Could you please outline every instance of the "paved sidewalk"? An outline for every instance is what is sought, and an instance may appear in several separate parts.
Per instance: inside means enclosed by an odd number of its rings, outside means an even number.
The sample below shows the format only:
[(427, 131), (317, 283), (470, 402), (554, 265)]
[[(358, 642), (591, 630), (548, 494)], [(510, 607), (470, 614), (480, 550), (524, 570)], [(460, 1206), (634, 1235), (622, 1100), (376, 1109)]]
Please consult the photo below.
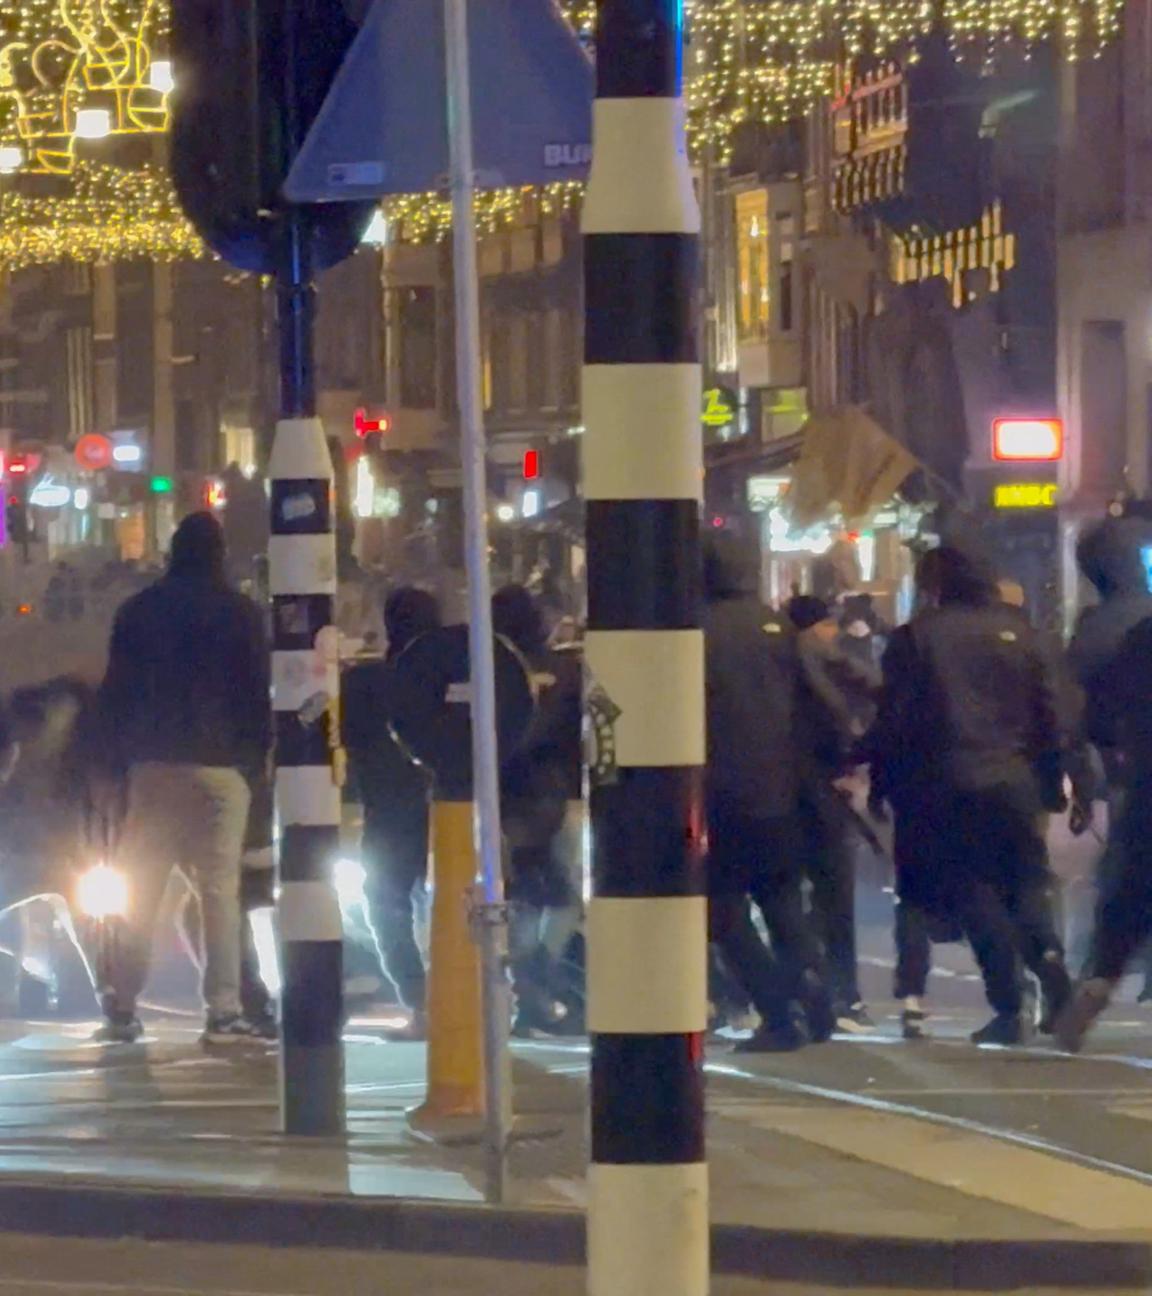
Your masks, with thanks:
[[(345, 1141), (287, 1140), (278, 1133), (276, 1054), (246, 1047), (205, 1055), (193, 1019), (153, 1020), (141, 1046), (101, 1047), (89, 1042), (90, 1025), (0, 1025), (0, 1230), (230, 1242), (271, 1241), (287, 1246), (305, 1235), (320, 1246), (438, 1251), (577, 1265), (581, 1257), (586, 1149), (585, 1059), (579, 1046), (526, 1043), (515, 1048), (516, 1107), (529, 1132), (512, 1147), (510, 1205), (528, 1214), (492, 1214), (483, 1209), (483, 1151), (476, 1145), (438, 1144), (412, 1135), (405, 1114), (423, 1094), (424, 1047), (385, 1042), (374, 1026), (353, 1024), (346, 1039), (350, 1137)], [(710, 1081), (710, 1148), (715, 1261), (718, 1271), (816, 1283), (819, 1289), (891, 1283), (903, 1290), (1008, 1290), (1051, 1285), (1118, 1290), (1152, 1278), (1152, 1186), (985, 1139), (980, 1133), (908, 1120), (897, 1113), (847, 1108), (789, 1089), (789, 1060), (773, 1060), (765, 1076), (746, 1073), (719, 1054)], [(841, 1066), (869, 1064), (853, 1045), (842, 1045)]]

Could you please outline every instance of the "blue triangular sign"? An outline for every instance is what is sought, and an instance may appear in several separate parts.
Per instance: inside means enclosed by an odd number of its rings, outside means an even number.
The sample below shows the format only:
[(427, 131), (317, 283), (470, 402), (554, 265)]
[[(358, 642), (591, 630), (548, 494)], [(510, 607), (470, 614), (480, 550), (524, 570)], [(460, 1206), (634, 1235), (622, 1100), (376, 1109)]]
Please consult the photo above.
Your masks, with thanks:
[[(304, 203), (342, 201), (421, 192), (444, 187), (448, 170), (444, 21), (442, 0), (375, 0), (288, 177), (284, 192), (291, 201)], [(591, 123), (594, 77), (590, 58), (553, 0), (468, 0), (476, 183), (485, 188), (541, 184), (586, 178), (591, 153)]]

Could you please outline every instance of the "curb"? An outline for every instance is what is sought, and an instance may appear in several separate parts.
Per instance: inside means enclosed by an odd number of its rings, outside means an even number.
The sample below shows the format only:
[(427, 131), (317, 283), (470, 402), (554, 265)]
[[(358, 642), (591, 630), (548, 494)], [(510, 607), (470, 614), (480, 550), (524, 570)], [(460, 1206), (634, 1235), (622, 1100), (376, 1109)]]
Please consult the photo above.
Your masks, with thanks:
[[(134, 1238), (151, 1241), (345, 1249), (362, 1252), (400, 1252), (582, 1266), (585, 1256), (585, 1222), (581, 1212), (544, 1208), (502, 1208), (398, 1198), (355, 1198), (343, 1196), (265, 1196), (244, 1192), (190, 1191), (56, 1178), (0, 1181), (0, 1232), (87, 1239)], [(712, 1260), (715, 1273), (832, 1286), (1002, 1292), (1020, 1287), (1076, 1289), (1141, 1288), (1152, 1285), (1152, 1242), (1092, 1239), (919, 1239), (721, 1225), (712, 1228)]]

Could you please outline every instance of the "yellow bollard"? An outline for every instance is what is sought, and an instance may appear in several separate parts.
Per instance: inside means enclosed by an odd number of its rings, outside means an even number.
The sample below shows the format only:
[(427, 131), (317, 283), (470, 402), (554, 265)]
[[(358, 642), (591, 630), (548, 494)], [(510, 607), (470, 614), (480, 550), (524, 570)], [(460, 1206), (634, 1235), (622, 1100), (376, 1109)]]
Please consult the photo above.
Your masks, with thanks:
[(431, 804), (430, 834), (432, 894), (427, 1002), (428, 1029), (427, 1088), (424, 1102), (409, 1114), (413, 1127), (429, 1129), (446, 1122), (483, 1120), (485, 1102), (482, 997), (480, 955), (470, 929), (469, 908), (477, 867), (473, 833), (474, 806), (472, 802), (439, 800)]

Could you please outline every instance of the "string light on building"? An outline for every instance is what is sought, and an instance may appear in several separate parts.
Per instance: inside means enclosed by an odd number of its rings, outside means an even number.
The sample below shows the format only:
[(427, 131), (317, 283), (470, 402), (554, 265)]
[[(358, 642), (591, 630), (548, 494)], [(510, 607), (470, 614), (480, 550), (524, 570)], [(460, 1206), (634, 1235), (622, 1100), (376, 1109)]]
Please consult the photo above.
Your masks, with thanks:
[[(23, 0), (9, 7), (0, 42), (0, 258), (6, 268), (65, 259), (88, 261), (142, 257), (164, 260), (203, 255), (204, 248), (180, 213), (166, 178), (146, 168), (114, 165), (117, 138), (166, 132), (173, 70), (163, 51), (169, 23), (169, 0)], [(1067, 59), (1096, 56), (1118, 33), (1124, 0), (869, 0), (686, 0), (686, 95), (690, 148), (697, 158), (706, 150), (722, 165), (730, 159), (734, 131), (744, 123), (793, 120), (834, 87), (837, 67), (864, 55), (901, 57), (939, 13), (947, 27), (955, 56), (988, 65), (1002, 52), (1056, 41)], [(479, 231), (486, 234), (573, 210), (580, 202), (582, 186), (563, 182), (538, 190), (509, 189), (481, 193), (476, 200)], [(395, 199), (384, 207), (389, 236), (404, 242), (440, 240), (450, 232), (449, 203), (435, 193)], [(560, 0), (564, 11), (584, 40), (594, 36), (594, 0)], [(50, 197), (22, 187), (24, 177), (58, 176), (66, 188)]]

